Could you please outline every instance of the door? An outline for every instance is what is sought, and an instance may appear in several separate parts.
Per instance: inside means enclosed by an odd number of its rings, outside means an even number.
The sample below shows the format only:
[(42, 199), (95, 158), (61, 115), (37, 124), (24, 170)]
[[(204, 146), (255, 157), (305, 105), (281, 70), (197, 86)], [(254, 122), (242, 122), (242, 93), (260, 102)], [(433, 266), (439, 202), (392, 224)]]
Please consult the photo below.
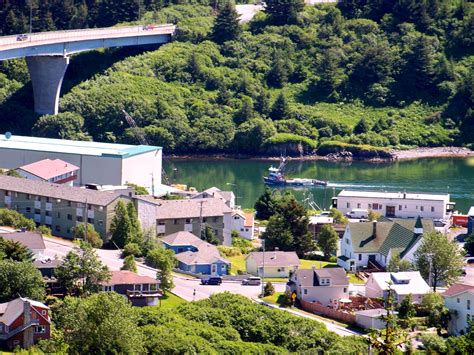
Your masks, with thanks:
[(212, 264), (211, 267), (211, 275), (216, 275), (217, 273), (217, 266), (216, 264)]
[(386, 206), (386, 217), (395, 217), (395, 206)]

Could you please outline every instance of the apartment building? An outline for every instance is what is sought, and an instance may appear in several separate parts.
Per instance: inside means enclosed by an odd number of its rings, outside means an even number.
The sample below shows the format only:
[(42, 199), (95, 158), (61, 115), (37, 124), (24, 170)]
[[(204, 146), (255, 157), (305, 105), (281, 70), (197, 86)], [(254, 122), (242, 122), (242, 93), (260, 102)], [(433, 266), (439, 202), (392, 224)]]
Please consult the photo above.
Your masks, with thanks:
[(0, 208), (6, 208), (13, 209), (34, 220), (37, 225), (47, 225), (55, 235), (67, 238), (73, 238), (74, 228), (78, 224), (87, 222), (92, 225), (105, 241), (110, 235), (110, 228), (115, 206), (119, 200), (130, 200), (131, 196), (123, 195), (119, 192), (99, 191), (45, 182), (7, 176), (0, 176)]
[(166, 236), (181, 231), (191, 232), (195, 235), (200, 235), (201, 228), (207, 226), (211, 227), (221, 243), (225, 245), (231, 245), (231, 238), (232, 210), (223, 200), (216, 198), (186, 199), (178, 200), (165, 200), (155, 199), (150, 196), (136, 196), (135, 200), (138, 216), (144, 230), (151, 228), (156, 229), (157, 236)]

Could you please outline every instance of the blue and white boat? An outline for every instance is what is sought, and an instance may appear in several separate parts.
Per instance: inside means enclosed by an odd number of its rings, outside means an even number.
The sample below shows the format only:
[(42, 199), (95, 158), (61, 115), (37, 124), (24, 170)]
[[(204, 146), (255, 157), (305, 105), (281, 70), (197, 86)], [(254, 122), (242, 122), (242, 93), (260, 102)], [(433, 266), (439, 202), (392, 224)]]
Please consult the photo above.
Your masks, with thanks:
[(276, 168), (272, 166), (268, 169), (268, 176), (263, 177), (264, 183), (270, 186), (291, 186), (295, 187), (316, 186), (325, 186), (329, 183), (326, 181), (314, 179), (300, 178), (285, 179), (284, 169), (286, 165), (286, 159), (281, 157), (280, 165)]

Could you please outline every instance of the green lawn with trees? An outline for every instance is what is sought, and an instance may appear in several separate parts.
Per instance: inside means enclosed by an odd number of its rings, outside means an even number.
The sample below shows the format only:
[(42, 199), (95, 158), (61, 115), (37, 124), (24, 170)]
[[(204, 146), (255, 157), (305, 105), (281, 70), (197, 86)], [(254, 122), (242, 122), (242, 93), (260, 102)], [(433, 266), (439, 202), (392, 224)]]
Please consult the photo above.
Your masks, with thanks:
[[(59, 115), (39, 117), (32, 112), (32, 96), (26, 64), (23, 59), (0, 62), (0, 112), (2, 127), (17, 134), (33, 134), (42, 136), (116, 142), (137, 143), (132, 129), (123, 124), (122, 108), (130, 113), (152, 144), (163, 146), (167, 153), (201, 153), (278, 154), (284, 149), (289, 156), (312, 152), (322, 146), (321, 155), (328, 151), (323, 144), (329, 141), (347, 145), (356, 154), (366, 158), (384, 153), (371, 148), (458, 145), (474, 143), (473, 89), (474, 7), (472, 3), (450, 0), (382, 2), (373, 0), (355, 2), (346, 0), (334, 5), (303, 6), (303, 1), (267, 1), (267, 8), (247, 24), (239, 25), (232, 4), (220, 1), (218, 7), (214, 1), (180, 1), (178, 5), (149, 0), (142, 3), (142, 23), (171, 22), (179, 26), (174, 41), (156, 50), (132, 49), (99, 51), (75, 56), (66, 76)], [(34, 31), (102, 26), (131, 23), (138, 18), (137, 1), (88, 0), (80, 3), (52, 0), (45, 2), (32, 1)], [(0, 12), (0, 31), (4, 34), (28, 32), (29, 6), (8, 4)]]

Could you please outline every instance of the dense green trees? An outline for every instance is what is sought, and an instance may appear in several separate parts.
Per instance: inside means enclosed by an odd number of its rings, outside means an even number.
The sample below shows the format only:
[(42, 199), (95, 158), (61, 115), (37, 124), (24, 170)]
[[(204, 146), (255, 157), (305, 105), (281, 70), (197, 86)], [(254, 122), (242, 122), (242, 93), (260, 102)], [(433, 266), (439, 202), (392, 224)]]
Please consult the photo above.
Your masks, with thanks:
[(30, 261), (0, 260), (0, 303), (7, 302), (20, 296), (23, 297), (27, 297), (36, 300), (42, 300), (45, 295), (45, 285), (41, 274)]
[(139, 245), (143, 244), (143, 235), (137, 213), (135, 207), (131, 201), (126, 204), (123, 201), (119, 201), (115, 208), (115, 214), (111, 224), (112, 241), (120, 248), (121, 248), (130, 243), (135, 243)]
[(270, 15), (270, 21), (274, 24), (279, 25), (295, 23), (297, 20), (298, 11), (299, 13), (304, 7), (304, 0), (267, 0), (266, 5), (265, 12)]
[(174, 287), (172, 274), (171, 273), (174, 267), (176, 262), (173, 251), (162, 247), (156, 247), (148, 252), (145, 260), (148, 265), (157, 269), (157, 279), (160, 280), (160, 288), (165, 292), (170, 291)]
[(129, 255), (124, 258), (123, 267), (122, 265), (121, 270), (128, 270), (136, 273), (137, 271), (137, 267), (134, 256), (133, 255)]
[(25, 217), (17, 211), (10, 209), (0, 209), (0, 225), (13, 227), (18, 229), (25, 228), (31, 231), (36, 229), (36, 225), (33, 220)]
[(218, 11), (212, 31), (212, 39), (218, 43), (223, 43), (230, 40), (236, 40), (240, 35), (242, 31), (239, 24), (239, 16), (235, 8), (235, 5), (232, 0), (228, 0), (222, 5)]
[(33, 255), (25, 245), (18, 242), (4, 239), (0, 235), (0, 260), (5, 259), (16, 261), (33, 261)]
[(317, 243), (320, 249), (323, 253), (326, 260), (329, 260), (330, 256), (336, 252), (338, 247), (339, 241), (339, 237), (333, 226), (330, 224), (325, 224), (317, 236)]
[(87, 223), (87, 234), (86, 232), (86, 228), (84, 224), (79, 224), (74, 227), (74, 238), (83, 240), (89, 243), (92, 247), (97, 248), (101, 248), (103, 244), (103, 242), (99, 234), (94, 228), (95, 227), (91, 224)]

